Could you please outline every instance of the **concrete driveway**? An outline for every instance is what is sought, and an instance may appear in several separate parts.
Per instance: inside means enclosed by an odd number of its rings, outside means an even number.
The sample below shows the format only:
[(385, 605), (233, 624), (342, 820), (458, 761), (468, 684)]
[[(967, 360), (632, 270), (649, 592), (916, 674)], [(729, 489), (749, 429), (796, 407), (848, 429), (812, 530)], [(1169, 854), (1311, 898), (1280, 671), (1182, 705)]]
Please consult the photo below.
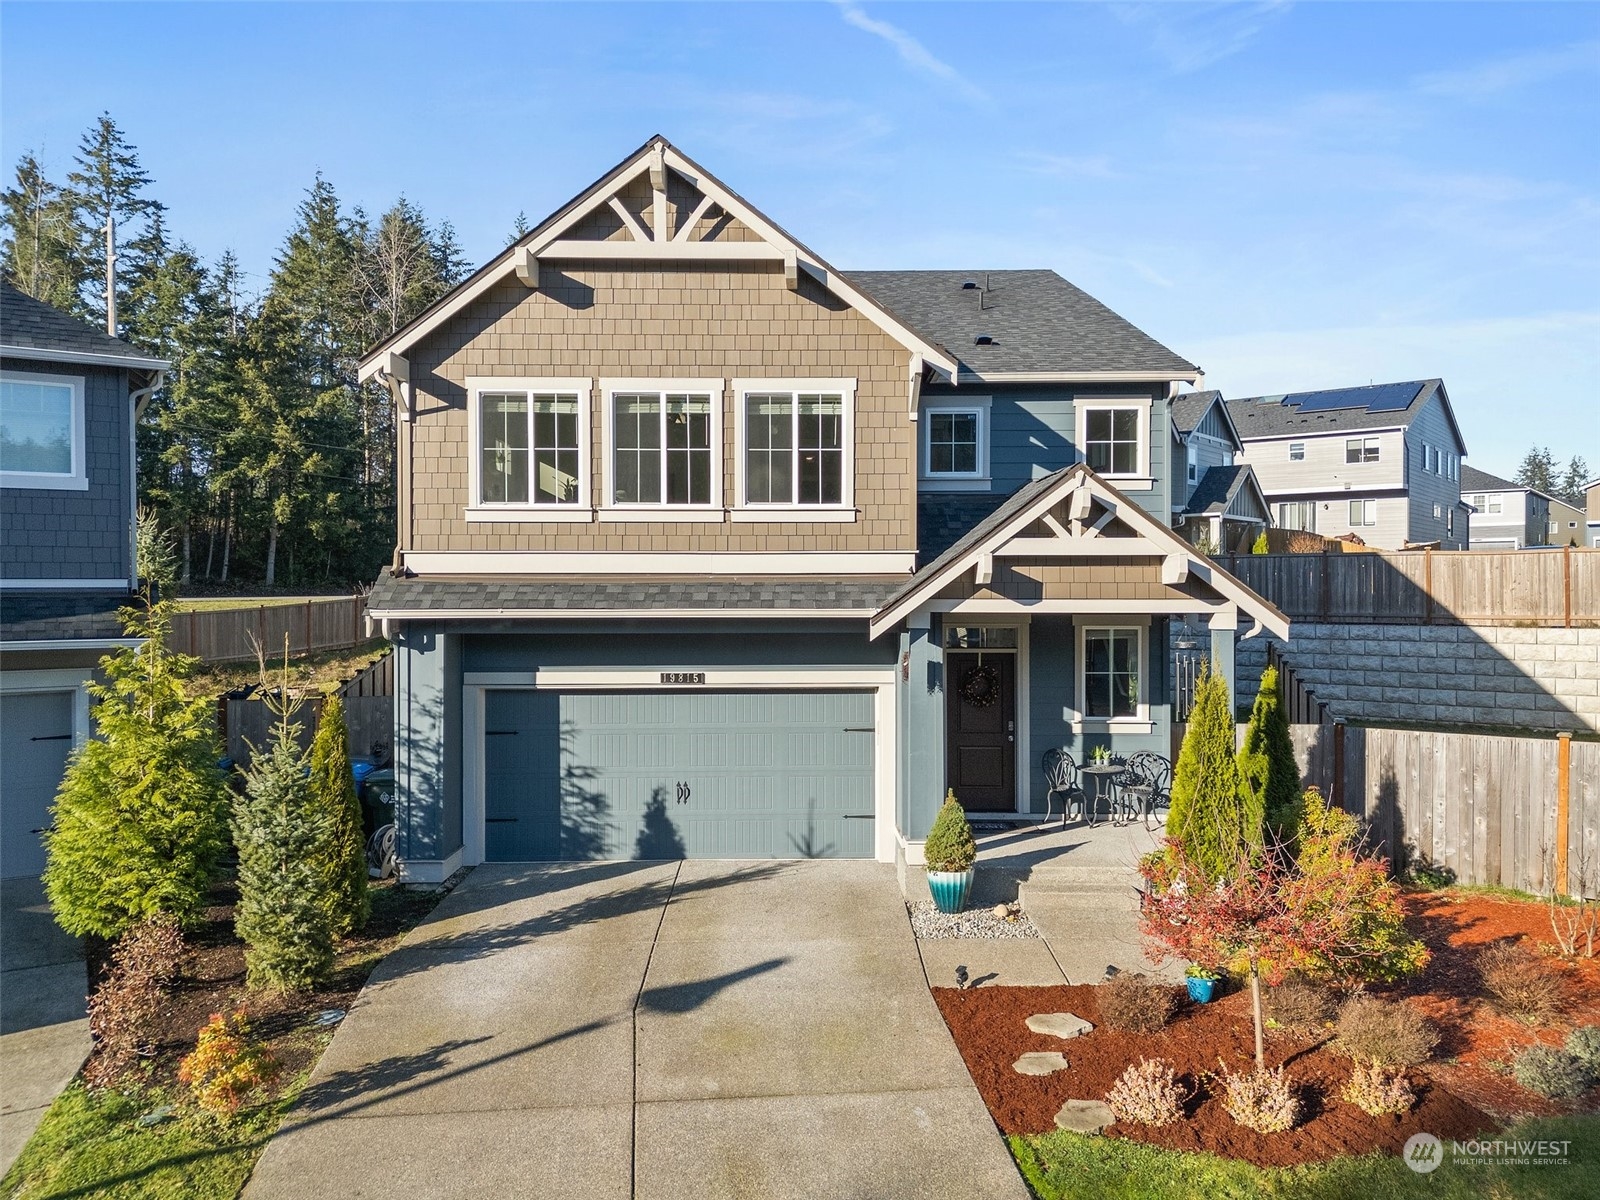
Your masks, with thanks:
[(1026, 1199), (1027, 1193), (931, 1001), (891, 867), (860, 861), (624, 863), (479, 867), (380, 968), (320, 1062), (303, 1102), (266, 1150), (244, 1195), (250, 1200), (297, 1197), (460, 1196), (755, 1200), (885, 1200), (938, 1195)]

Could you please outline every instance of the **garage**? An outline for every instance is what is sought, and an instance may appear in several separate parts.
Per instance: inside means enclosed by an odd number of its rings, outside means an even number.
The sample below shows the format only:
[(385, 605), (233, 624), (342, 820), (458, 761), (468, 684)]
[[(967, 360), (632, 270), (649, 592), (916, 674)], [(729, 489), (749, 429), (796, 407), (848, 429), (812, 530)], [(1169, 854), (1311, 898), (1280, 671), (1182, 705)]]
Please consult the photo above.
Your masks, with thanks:
[(614, 859), (873, 857), (874, 694), (870, 691), (556, 691), (496, 688), (485, 693), (483, 722), (484, 856), (491, 861)]
[(40, 832), (50, 824), (50, 812), (72, 748), (76, 694), (73, 690), (0, 694), (0, 878), (36, 877), (44, 871), (45, 853)]

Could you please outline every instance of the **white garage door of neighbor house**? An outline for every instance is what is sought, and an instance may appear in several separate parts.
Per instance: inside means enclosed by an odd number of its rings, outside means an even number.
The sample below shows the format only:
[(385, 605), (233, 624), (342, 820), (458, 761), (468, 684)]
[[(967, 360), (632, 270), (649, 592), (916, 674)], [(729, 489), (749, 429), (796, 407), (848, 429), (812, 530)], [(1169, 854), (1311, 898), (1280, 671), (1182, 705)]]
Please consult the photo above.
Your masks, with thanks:
[(50, 811), (73, 744), (74, 691), (0, 694), (0, 878), (39, 876), (46, 865), (41, 833), (50, 823)]

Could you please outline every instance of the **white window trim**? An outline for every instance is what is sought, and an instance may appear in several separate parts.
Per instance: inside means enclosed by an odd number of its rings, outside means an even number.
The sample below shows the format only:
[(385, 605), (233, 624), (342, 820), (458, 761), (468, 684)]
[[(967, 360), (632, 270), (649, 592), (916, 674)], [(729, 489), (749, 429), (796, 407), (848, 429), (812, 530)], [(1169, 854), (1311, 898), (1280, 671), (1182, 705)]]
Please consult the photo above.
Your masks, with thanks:
[[(1108, 615), (1089, 617), (1075, 622), (1076, 660), (1073, 698), (1064, 715), (1072, 733), (1150, 733), (1154, 730), (1149, 701), (1149, 623)], [(1083, 702), (1086, 695), (1086, 639), (1089, 632), (1132, 630), (1137, 634), (1139, 665), (1139, 699), (1134, 716), (1115, 718), (1089, 717), (1085, 715)]]
[[(854, 498), (855, 456), (855, 401), (858, 379), (842, 378), (736, 378), (731, 381), (735, 434), (733, 445), (734, 504), (728, 518), (736, 522), (801, 522), (850, 523), (857, 520)], [(746, 500), (746, 396), (751, 393), (786, 393), (797, 395), (803, 393), (840, 394), (843, 406), (841, 438), (843, 447), (841, 498), (837, 504), (753, 503)]]
[[(1382, 438), (1365, 435), (1345, 438), (1345, 465), (1368, 465), (1382, 461)], [(1350, 443), (1359, 443), (1361, 457), (1355, 460), (1349, 458)], [(1374, 457), (1368, 459), (1365, 454), (1369, 448), (1375, 451)]]
[(1138, 397), (1074, 396), (1077, 461), (1087, 463), (1087, 417), (1090, 411), (1133, 408), (1139, 411), (1138, 460), (1136, 471), (1129, 473), (1099, 473), (1101, 478), (1111, 481), (1118, 481), (1122, 489), (1133, 491), (1148, 490), (1155, 487), (1150, 465), (1151, 443), (1151, 413), (1152, 401), (1150, 397)]
[[(588, 522), (593, 520), (590, 437), (593, 403), (593, 380), (589, 378), (517, 377), (492, 377), (468, 376), (465, 381), (468, 399), (469, 423), (468, 505), (465, 519), (476, 522), (530, 522), (549, 521)], [(500, 392), (553, 393), (576, 393), (578, 397), (578, 503), (522, 502), (486, 503), (481, 500), (481, 394)], [(531, 470), (532, 454), (531, 424), (533, 407), (529, 404), (530, 497), (535, 493)]]
[(1302, 441), (1300, 442), (1291, 442), (1287, 444), (1287, 461), (1296, 462), (1300, 462), (1305, 460), (1306, 443)]
[[(723, 521), (723, 411), (726, 401), (725, 378), (655, 378), (603, 377), (598, 381), (603, 424), (599, 521), (652, 520)], [(617, 393), (709, 393), (712, 399), (710, 438), (710, 496), (707, 504), (617, 503), (613, 501), (615, 473), (614, 399)]]
[(41, 383), (68, 387), (72, 390), (71, 473), (12, 471), (0, 471), (0, 487), (21, 489), (86, 491), (88, 487), (86, 445), (85, 377), (6, 370), (0, 372), (0, 381), (14, 381), (28, 383)]
[[(918, 448), (918, 489), (925, 491), (990, 491), (992, 479), (991, 456), (991, 418), (992, 396), (940, 397), (923, 398), (919, 415)], [(978, 430), (977, 470), (973, 472), (947, 472), (935, 474), (929, 471), (931, 424), (925, 417), (935, 413), (966, 412), (976, 415)]]
[[(1353, 498), (1347, 502), (1347, 522), (1352, 529), (1367, 528), (1375, 528), (1379, 522), (1378, 501), (1374, 498), (1357, 499)], [(1362, 507), (1362, 520), (1358, 522), (1353, 520), (1348, 520), (1350, 516), (1348, 505), (1354, 505), (1359, 503)], [(1366, 520), (1368, 504), (1370, 505), (1373, 518), (1370, 522)]]

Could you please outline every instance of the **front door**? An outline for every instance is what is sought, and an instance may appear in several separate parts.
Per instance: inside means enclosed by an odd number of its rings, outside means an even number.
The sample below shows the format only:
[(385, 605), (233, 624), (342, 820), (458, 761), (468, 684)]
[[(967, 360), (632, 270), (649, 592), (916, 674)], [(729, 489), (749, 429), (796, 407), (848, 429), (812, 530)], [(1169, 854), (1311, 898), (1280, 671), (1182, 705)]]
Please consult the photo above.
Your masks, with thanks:
[(1015, 655), (1002, 653), (946, 652), (947, 759), (947, 783), (968, 812), (1016, 812), (1015, 765), (1016, 723)]

